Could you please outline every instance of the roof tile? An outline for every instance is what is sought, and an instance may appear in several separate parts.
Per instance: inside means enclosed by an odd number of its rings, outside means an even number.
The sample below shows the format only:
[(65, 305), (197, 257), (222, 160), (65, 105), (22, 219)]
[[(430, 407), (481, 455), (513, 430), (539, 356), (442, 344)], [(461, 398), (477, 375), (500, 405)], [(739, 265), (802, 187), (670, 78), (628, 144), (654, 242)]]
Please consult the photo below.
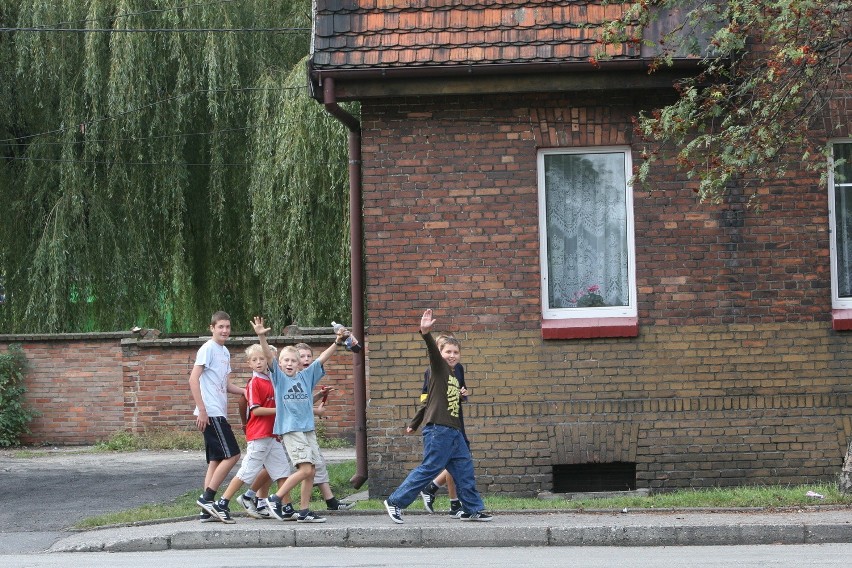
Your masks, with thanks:
[[(629, 4), (603, 4), (600, 0), (315, 0), (314, 66), (318, 68), (374, 68), (408, 66), (541, 62), (585, 61), (599, 50), (600, 23), (624, 15)], [(606, 52), (616, 58), (639, 57), (639, 50), (632, 46), (609, 45)]]

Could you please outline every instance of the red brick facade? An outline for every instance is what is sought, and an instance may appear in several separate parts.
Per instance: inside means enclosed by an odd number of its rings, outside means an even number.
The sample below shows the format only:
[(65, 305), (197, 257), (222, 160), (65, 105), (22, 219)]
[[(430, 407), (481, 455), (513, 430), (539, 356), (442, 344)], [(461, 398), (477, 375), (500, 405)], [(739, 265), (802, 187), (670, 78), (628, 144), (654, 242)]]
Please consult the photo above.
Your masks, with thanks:
[[(747, 208), (737, 189), (723, 205), (699, 204), (688, 182), (669, 165), (659, 164), (647, 185), (633, 190), (639, 334), (635, 339), (542, 340), (536, 164), (537, 149), (560, 147), (629, 145), (638, 165), (643, 144), (633, 139), (631, 119), (650, 99), (602, 92), (591, 95), (496, 95), (363, 100), (361, 105), (366, 282), (370, 345), (371, 398), (368, 413), (371, 494), (387, 495), (420, 460), (420, 436), (403, 436), (405, 422), (414, 412), (426, 356), (416, 331), (423, 308), (434, 308), (438, 331), (450, 331), (461, 337), (471, 397), (464, 411), (481, 491), (531, 495), (552, 488), (553, 467), (560, 464), (634, 462), (638, 487), (665, 488), (831, 480), (839, 471), (852, 427), (848, 373), (852, 336), (832, 331), (827, 191), (817, 175), (795, 172), (781, 183), (760, 187), (761, 212)], [(657, 105), (666, 94), (649, 95)]]
[[(108, 439), (119, 431), (141, 433), (151, 429), (195, 429), (192, 412), (194, 405), (188, 384), (189, 375), (198, 349), (207, 338), (143, 340), (131, 338), (129, 334), (65, 334), (32, 336), (0, 336), (0, 351), (5, 352), (10, 343), (20, 343), (31, 367), (26, 382), (25, 406), (41, 414), (29, 425), (32, 433), (23, 440), (25, 444), (80, 445), (91, 444)], [(338, 389), (329, 397), (327, 413), (322, 425), (327, 436), (354, 439), (354, 423), (352, 396), (351, 355), (339, 352), (325, 365), (327, 376), (321, 383)], [(231, 354), (234, 384), (242, 386), (250, 376), (243, 354), (245, 348), (256, 341), (256, 337), (232, 337), (227, 345)], [(333, 336), (315, 336), (271, 337), (269, 343), (280, 346), (304, 342), (311, 344), (317, 354), (333, 340)], [(229, 395), (229, 422), (239, 426), (236, 396)]]

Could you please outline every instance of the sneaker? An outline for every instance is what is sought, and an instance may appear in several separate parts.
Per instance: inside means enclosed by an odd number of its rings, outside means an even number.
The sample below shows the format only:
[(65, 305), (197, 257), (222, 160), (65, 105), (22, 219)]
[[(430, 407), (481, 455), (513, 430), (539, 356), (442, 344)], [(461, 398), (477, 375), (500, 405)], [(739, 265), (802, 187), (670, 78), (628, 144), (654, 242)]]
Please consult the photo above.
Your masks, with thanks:
[(299, 516), (299, 512), (295, 510), (292, 504), (288, 503), (283, 509), (283, 513), (285, 517), (284, 521), (290, 521), (297, 520)]
[(209, 513), (205, 510), (203, 510), (198, 514), (198, 519), (202, 522), (212, 522), (220, 520)]
[(387, 513), (394, 522), (398, 524), (402, 524), (403, 522), (401, 509), (397, 506), (392, 504), (385, 500), (384, 503)]
[(290, 514), (285, 515), (284, 509), (282, 503), (280, 499), (274, 499), (270, 498), (268, 501), (268, 507), (269, 512), (273, 518), (283, 521), (286, 520), (290, 520)]
[(336, 508), (328, 507), (328, 510), (339, 510), (341, 511), (353, 509), (357, 504), (356, 502), (352, 502), (338, 501)]
[(236, 522), (231, 518), (229, 507), (221, 501), (214, 504), (214, 509), (217, 515), (221, 521), (227, 524), (233, 524)]
[(305, 523), (322, 523), (326, 522), (326, 519), (317, 514), (312, 511), (308, 511), (305, 515), (297, 515), (296, 522)]
[[(246, 513), (251, 517), (260, 519), (265, 517), (259, 514), (259, 510), (255, 501), (252, 499), (244, 495), (240, 495), (237, 500), (245, 509)], [(269, 515), (267, 510), (267, 514), (266, 519)]]
[(463, 508), (462, 510), (461, 505), (458, 501), (452, 501), (451, 504), (451, 508), (448, 514), (451, 518), (459, 518), (463, 512)]
[(256, 509), (257, 517), (255, 518), (264, 519), (268, 519), (272, 518), (269, 507), (265, 505), (261, 505)]
[(434, 504), (436, 500), (436, 496), (426, 491), (421, 491), (420, 493), (425, 509), (430, 513), (434, 513)]
[(202, 509), (202, 513), (205, 512), (213, 518), (210, 520), (215, 520), (219, 521), (221, 519), (215, 509), (215, 502), (211, 500), (206, 500), (202, 495), (197, 499), (196, 504)]
[(482, 511), (470, 514), (465, 512), (460, 513), (459, 518), (463, 521), (467, 521), (486, 522), (491, 521), (493, 517), (489, 514)]

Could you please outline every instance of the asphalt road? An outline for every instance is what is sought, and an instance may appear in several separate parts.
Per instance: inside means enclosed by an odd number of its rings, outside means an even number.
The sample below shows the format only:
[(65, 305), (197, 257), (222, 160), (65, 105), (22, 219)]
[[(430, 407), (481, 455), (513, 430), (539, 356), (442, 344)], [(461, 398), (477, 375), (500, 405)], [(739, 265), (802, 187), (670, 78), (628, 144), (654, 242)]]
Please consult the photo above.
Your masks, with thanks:
[(200, 489), (206, 469), (206, 464), (203, 451), (108, 453), (83, 453), (79, 451), (59, 449), (35, 457), (17, 458), (10, 451), (0, 452), (0, 479), (3, 489), (0, 510), (0, 551), (4, 553), (40, 551), (48, 548), (79, 520), (102, 514), (134, 508), (142, 505), (168, 502), (193, 489)]

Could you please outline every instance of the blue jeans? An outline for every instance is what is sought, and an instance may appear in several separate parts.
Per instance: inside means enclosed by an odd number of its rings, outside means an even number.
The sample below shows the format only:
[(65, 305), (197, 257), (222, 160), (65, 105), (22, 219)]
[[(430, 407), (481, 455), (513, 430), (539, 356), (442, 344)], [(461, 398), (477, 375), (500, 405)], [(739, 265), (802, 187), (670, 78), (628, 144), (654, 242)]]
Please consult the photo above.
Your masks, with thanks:
[(403, 482), (388, 498), (388, 502), (404, 509), (416, 499), (423, 488), (437, 476), (443, 469), (447, 469), (455, 482), (459, 499), (465, 512), (472, 514), (484, 510), (484, 504), (476, 488), (472, 458), (462, 432), (454, 428), (430, 423), (422, 429), (424, 457), (421, 464), (410, 473)]

